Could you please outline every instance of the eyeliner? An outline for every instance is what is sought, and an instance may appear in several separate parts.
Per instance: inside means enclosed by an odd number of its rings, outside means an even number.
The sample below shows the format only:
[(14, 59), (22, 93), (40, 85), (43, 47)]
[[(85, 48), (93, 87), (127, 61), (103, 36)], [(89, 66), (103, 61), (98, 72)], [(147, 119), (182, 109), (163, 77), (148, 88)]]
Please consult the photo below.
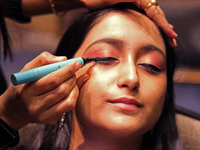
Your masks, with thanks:
[(110, 57), (94, 58), (88, 58), (76, 57), (78, 58), (74, 58), (59, 62), (43, 66), (39, 67), (24, 71), (15, 73), (11, 75), (11, 81), (14, 86), (26, 83), (35, 81), (41, 78), (54, 71), (58, 70), (58, 69), (63, 67), (69, 63), (73, 61), (78, 61), (82, 64), (82, 68), (85, 64), (92, 62), (93, 61), (97, 62), (99, 61), (116, 60), (118, 59)]

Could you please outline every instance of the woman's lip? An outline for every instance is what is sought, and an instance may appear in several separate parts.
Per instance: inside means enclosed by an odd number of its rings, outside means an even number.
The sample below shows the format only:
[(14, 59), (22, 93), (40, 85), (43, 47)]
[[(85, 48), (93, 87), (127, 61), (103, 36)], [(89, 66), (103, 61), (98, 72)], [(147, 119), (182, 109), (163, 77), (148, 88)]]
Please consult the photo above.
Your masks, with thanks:
[(120, 98), (108, 100), (109, 103), (120, 108), (121, 109), (126, 110), (133, 111), (143, 106), (142, 104), (135, 99), (134, 98), (130, 98), (122, 97), (124, 98)]

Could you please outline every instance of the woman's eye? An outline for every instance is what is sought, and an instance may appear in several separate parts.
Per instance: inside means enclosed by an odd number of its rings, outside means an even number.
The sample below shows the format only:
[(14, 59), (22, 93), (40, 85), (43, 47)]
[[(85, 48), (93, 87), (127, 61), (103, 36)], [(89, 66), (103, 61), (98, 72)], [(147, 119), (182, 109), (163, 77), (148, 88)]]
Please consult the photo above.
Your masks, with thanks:
[(112, 57), (99, 57), (101, 58), (96, 58), (95, 62), (97, 63), (106, 64), (110, 64), (114, 62), (119, 61), (119, 59)]
[(153, 65), (144, 63), (139, 63), (141, 64), (137, 64), (143, 66), (146, 70), (147, 68), (147, 72), (148, 71), (151, 73), (156, 74), (160, 74), (161, 73), (161, 69), (160, 69), (157, 67)]

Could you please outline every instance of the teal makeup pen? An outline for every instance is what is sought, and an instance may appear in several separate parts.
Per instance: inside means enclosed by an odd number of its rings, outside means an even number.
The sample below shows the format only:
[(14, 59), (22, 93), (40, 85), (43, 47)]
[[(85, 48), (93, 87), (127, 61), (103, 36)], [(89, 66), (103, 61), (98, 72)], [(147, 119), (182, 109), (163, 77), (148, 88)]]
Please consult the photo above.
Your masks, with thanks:
[(112, 57), (92, 58), (86, 58), (79, 57), (70, 59), (64, 61), (51, 64), (39, 67), (24, 71), (12, 74), (11, 77), (11, 81), (15, 86), (18, 85), (35, 81), (45, 76), (50, 73), (59, 69), (71, 62), (75, 61), (79, 61), (82, 65), (82, 67), (86, 64), (92, 62), (92, 61), (99, 62), (111, 61), (115, 60), (115, 61), (119, 59), (117, 59)]

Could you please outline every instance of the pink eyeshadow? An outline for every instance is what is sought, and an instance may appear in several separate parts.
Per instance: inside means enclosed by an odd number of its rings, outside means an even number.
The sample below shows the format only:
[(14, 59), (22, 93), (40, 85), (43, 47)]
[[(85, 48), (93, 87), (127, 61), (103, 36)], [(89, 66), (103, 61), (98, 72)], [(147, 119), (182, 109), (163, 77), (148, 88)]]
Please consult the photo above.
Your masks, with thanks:
[(162, 62), (159, 58), (155, 57), (151, 57), (149, 60), (152, 65), (154, 65), (160, 69), (162, 69), (164, 67)]
[(94, 58), (99, 57), (104, 57), (105, 56), (105, 52), (103, 52), (99, 50), (90, 52), (89, 53), (85, 55), (88, 57)]

